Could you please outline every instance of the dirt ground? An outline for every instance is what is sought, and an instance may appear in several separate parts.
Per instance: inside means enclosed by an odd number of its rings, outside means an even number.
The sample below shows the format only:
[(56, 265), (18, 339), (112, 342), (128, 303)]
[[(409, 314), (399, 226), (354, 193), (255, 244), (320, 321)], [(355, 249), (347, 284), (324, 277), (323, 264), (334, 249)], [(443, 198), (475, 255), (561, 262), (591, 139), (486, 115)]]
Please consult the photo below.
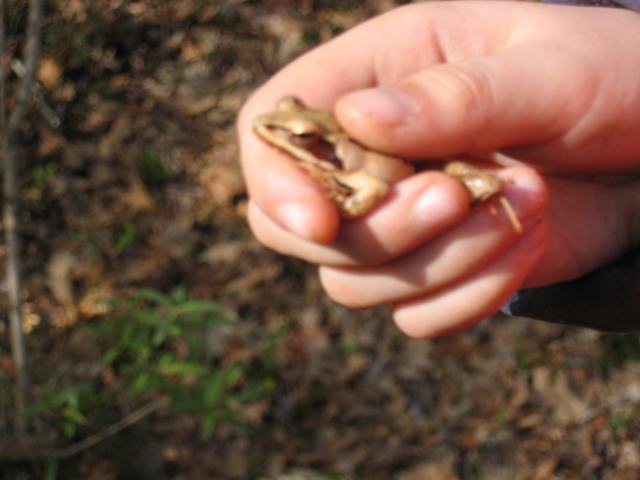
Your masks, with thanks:
[[(93, 345), (81, 327), (100, 322), (105, 314), (104, 298), (120, 298), (140, 286), (166, 292), (183, 285), (196, 298), (216, 301), (234, 325), (217, 330), (210, 344), (219, 364), (258, 362), (265, 353), (264, 338), (278, 337), (268, 373), (273, 385), (265, 395), (241, 405), (241, 423), (219, 425), (208, 439), (201, 438), (199, 414), (159, 412), (115, 436), (58, 464), (59, 478), (98, 479), (391, 479), (640, 479), (640, 343), (635, 335), (609, 335), (517, 318), (494, 317), (461, 334), (432, 341), (409, 340), (396, 329), (386, 308), (354, 312), (333, 303), (323, 293), (312, 266), (270, 252), (253, 240), (245, 221), (246, 195), (238, 163), (234, 124), (237, 111), (250, 92), (290, 59), (360, 22), (404, 2), (388, 0), (243, 0), (213, 1), (53, 0), (46, 5), (42, 64), (38, 76), (45, 100), (62, 122), (55, 127), (42, 111), (33, 111), (25, 127), (21, 173), (24, 294), (33, 397), (56, 373), (74, 366), (94, 365)], [(47, 461), (0, 462), (1, 479), (44, 479)], [(22, 1), (9, 2), (8, 55), (17, 57), (24, 14)], [(0, 323), (0, 368), (11, 377), (7, 327)], [(8, 434), (9, 401), (5, 399), (0, 417), (0, 437)], [(33, 426), (42, 435), (48, 434), (46, 423)], [(104, 372), (97, 372), (96, 382), (106, 383)], [(114, 409), (115, 418), (128, 413)]]

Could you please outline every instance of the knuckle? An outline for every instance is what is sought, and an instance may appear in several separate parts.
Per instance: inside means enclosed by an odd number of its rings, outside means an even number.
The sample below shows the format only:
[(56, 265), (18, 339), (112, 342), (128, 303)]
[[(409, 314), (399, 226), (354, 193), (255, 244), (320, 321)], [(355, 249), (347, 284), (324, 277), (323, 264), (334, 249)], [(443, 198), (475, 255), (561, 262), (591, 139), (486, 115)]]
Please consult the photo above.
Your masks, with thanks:
[(442, 94), (452, 108), (458, 110), (457, 114), (464, 115), (469, 120), (483, 121), (492, 110), (495, 100), (495, 83), (486, 63), (481, 60), (475, 60), (471, 62), (446, 63), (433, 68), (429, 73), (431, 81), (437, 84)]

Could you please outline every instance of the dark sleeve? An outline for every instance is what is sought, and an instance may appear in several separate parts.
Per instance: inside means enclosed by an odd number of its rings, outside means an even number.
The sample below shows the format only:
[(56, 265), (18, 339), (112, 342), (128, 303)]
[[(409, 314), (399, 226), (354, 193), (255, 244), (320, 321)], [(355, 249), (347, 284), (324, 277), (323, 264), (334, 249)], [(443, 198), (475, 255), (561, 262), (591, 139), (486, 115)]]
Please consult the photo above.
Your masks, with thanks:
[(619, 7), (634, 10), (640, 12), (640, 0), (547, 0), (543, 3), (554, 4), (559, 4), (579, 6), (588, 6), (611, 7)]
[[(506, 314), (523, 316), (563, 324), (586, 327), (609, 332), (640, 332), (640, 249), (629, 253), (613, 264), (573, 281), (565, 282), (543, 287), (529, 289), (516, 292), (502, 309)], [(580, 6), (603, 6), (627, 8), (640, 12), (640, 0), (551, 0), (544, 3), (563, 4)]]
[(629, 332), (640, 331), (640, 249), (629, 253), (615, 263), (575, 280), (542, 287), (523, 290), (515, 293), (503, 308), (504, 313), (528, 317), (558, 323), (592, 328), (598, 330), (612, 332)]

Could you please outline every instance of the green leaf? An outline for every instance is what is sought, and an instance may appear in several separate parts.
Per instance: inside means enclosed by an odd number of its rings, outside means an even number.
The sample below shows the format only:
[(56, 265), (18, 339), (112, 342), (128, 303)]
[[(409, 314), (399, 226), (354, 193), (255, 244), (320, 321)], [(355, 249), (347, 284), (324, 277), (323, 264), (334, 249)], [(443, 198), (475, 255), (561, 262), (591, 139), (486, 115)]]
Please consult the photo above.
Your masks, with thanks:
[(121, 351), (118, 347), (114, 347), (109, 349), (102, 355), (102, 364), (105, 365), (109, 365), (113, 363), (120, 355)]
[(49, 162), (44, 165), (36, 166), (33, 170), (31, 184), (31, 188), (32, 188), (38, 191), (42, 191), (50, 180), (58, 170), (58, 165), (54, 162)]
[(207, 368), (199, 364), (192, 362), (171, 362), (168, 360), (164, 360), (159, 366), (160, 373), (167, 375), (175, 375), (179, 376), (194, 375), (200, 375), (207, 372)]
[(206, 405), (214, 405), (218, 403), (222, 397), (225, 385), (225, 379), (226, 373), (221, 370), (216, 370), (213, 374), (209, 379), (205, 389), (205, 393), (204, 395)]
[(151, 146), (146, 146), (144, 149), (140, 158), (140, 167), (142, 176), (146, 184), (160, 184), (165, 180), (166, 172), (163, 164), (159, 159)]
[(177, 305), (189, 300), (190, 296), (188, 289), (183, 285), (178, 286), (172, 291), (170, 296), (174, 305)]
[(193, 299), (174, 307), (173, 311), (176, 316), (184, 315), (195, 316), (202, 314), (211, 313), (215, 313), (219, 312), (219, 306), (215, 302), (204, 300), (199, 300)]
[[(151, 346), (158, 347), (164, 343), (169, 336), (177, 336), (179, 330), (171, 327), (173, 326), (168, 322), (164, 321), (162, 324), (158, 325), (151, 339)], [(170, 334), (173, 333), (173, 335)]]
[(140, 373), (137, 377), (133, 379), (132, 387), (133, 391), (138, 392), (146, 392), (150, 383), (151, 377), (150, 375), (144, 373)]
[(216, 412), (212, 411), (204, 415), (203, 421), (201, 425), (201, 438), (206, 440), (210, 437), (214, 430), (218, 422), (218, 416)]
[(62, 410), (64, 417), (72, 422), (77, 425), (82, 425), (86, 423), (86, 418), (80, 410), (74, 407), (67, 407)]
[(171, 306), (172, 302), (171, 298), (158, 290), (145, 288), (138, 288), (132, 296), (132, 299), (143, 299), (155, 304), (166, 306)]
[(124, 223), (124, 227), (123, 231), (115, 241), (114, 250), (117, 254), (121, 253), (125, 247), (132, 243), (137, 237), (137, 229), (135, 224), (129, 220)]
[(235, 364), (228, 369), (226, 373), (226, 385), (229, 386), (236, 384), (243, 376), (244, 370), (243, 366), (239, 364)]
[(44, 480), (56, 480), (58, 477), (59, 458), (55, 456), (50, 456), (46, 461), (46, 468), (44, 478)]
[[(186, 399), (182, 397), (174, 398), (171, 404), (171, 409), (174, 411), (178, 411), (184, 413), (200, 413), (206, 410), (207, 411), (209, 410), (200, 399)], [(182, 391), (182, 395), (184, 395), (184, 391)]]

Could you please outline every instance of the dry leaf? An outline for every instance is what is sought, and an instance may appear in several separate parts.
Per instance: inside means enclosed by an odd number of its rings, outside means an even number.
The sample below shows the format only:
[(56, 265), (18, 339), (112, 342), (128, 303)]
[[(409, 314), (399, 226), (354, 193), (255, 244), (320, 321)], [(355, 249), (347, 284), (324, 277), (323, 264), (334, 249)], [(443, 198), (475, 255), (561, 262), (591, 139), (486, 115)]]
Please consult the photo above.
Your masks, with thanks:
[(562, 424), (567, 424), (574, 421), (586, 412), (588, 408), (584, 401), (576, 396), (571, 390), (569, 386), (568, 378), (565, 372), (559, 371), (552, 375), (548, 367), (544, 366), (535, 368), (532, 373), (534, 389), (538, 392), (553, 409), (557, 420)]
[(256, 240), (251, 239), (249, 240), (235, 240), (224, 242), (220, 242), (206, 249), (200, 256), (200, 260), (213, 265), (221, 263), (224, 264), (230, 264), (238, 260), (240, 256), (248, 252), (253, 252), (263, 247), (261, 247)]
[(534, 480), (548, 480), (553, 478), (552, 474), (555, 470), (558, 464), (559, 460), (555, 454), (545, 459), (540, 462), (535, 469)]
[(72, 277), (72, 270), (78, 264), (78, 260), (69, 252), (63, 251), (54, 253), (47, 266), (48, 282), (54, 297), (61, 305), (68, 306), (74, 304)]
[(46, 157), (50, 155), (64, 146), (66, 141), (64, 137), (56, 133), (48, 128), (42, 128), (39, 132), (38, 155), (41, 157)]
[(142, 182), (136, 180), (122, 196), (122, 201), (130, 210), (134, 214), (147, 211), (151, 211), (155, 207), (155, 203), (145, 186)]
[(40, 62), (40, 66), (37, 72), (37, 79), (48, 91), (54, 90), (56, 86), (60, 83), (63, 71), (62, 67), (58, 64), (54, 58), (50, 57), (43, 57)]
[(436, 461), (423, 462), (415, 465), (397, 476), (397, 480), (454, 480), (459, 478), (456, 474), (453, 455), (447, 455)]
[(207, 190), (212, 197), (215, 203), (221, 205), (227, 205), (232, 202), (233, 198), (240, 194), (244, 191), (244, 181), (237, 164), (231, 165), (223, 161), (215, 161), (216, 156), (212, 155), (212, 163), (201, 171), (198, 179), (200, 184)]

